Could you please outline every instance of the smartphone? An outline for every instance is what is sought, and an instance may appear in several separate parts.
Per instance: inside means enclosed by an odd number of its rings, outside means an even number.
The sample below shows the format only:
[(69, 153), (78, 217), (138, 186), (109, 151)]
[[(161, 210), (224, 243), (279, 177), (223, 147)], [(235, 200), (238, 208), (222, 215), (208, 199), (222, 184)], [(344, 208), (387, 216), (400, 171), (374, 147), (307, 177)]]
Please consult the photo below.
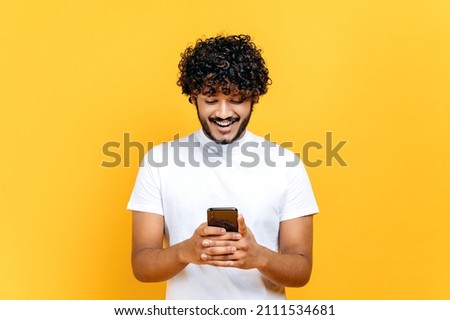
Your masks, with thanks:
[(238, 224), (237, 220), (238, 214), (238, 210), (233, 207), (216, 207), (207, 209), (207, 220), (208, 226), (213, 226), (225, 228), (227, 232), (238, 232)]

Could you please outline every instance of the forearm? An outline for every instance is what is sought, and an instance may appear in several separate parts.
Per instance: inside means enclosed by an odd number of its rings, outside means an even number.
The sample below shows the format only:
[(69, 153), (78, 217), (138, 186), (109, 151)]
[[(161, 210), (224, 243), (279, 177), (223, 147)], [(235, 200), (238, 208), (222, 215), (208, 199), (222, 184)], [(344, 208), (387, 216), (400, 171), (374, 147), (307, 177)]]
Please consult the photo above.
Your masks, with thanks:
[(133, 253), (132, 260), (133, 273), (138, 280), (144, 282), (156, 282), (168, 280), (184, 269), (189, 264), (182, 261), (182, 257), (183, 243), (181, 243), (167, 248), (143, 248), (135, 253)]
[(300, 287), (306, 285), (310, 278), (312, 267), (312, 262), (310, 258), (300, 253), (278, 253), (262, 246), (261, 251), (261, 263), (257, 268), (268, 280), (277, 285), (289, 287)]

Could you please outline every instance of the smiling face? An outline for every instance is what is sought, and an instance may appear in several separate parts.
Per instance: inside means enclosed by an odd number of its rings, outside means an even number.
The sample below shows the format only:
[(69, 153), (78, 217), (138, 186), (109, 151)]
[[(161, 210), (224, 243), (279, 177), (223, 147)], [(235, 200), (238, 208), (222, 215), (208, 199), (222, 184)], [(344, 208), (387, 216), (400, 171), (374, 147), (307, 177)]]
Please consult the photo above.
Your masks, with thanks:
[(233, 95), (225, 95), (221, 93), (211, 95), (207, 95), (199, 94), (196, 99), (192, 98), (196, 103), (198, 117), (201, 123), (204, 133), (211, 139), (220, 144), (227, 144), (239, 139), (243, 136), (251, 115), (252, 109), (252, 104), (250, 99), (244, 100), (239, 96)]

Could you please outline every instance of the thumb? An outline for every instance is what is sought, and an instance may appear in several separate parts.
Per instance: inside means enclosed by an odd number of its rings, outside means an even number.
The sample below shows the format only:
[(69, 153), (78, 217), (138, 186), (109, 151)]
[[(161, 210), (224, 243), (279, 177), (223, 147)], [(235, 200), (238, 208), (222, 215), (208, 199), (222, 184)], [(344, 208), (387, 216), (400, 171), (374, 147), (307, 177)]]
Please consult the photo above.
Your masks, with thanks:
[(239, 214), (238, 217), (238, 232), (243, 235), (245, 235), (246, 234), (248, 230), (246, 225), (245, 222), (244, 218), (242, 214)]

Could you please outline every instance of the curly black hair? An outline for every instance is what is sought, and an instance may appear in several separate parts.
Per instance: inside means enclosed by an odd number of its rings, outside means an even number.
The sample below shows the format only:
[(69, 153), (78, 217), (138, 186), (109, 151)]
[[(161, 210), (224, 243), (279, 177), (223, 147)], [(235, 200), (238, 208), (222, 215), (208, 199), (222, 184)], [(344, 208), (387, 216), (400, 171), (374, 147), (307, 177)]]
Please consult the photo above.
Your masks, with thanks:
[(252, 103), (258, 102), (260, 96), (266, 93), (271, 82), (265, 62), (261, 55), (261, 50), (251, 41), (251, 37), (247, 35), (232, 35), (230, 36), (219, 36), (203, 40), (199, 39), (194, 46), (188, 47), (181, 55), (181, 60), (178, 66), (180, 73), (177, 83), (182, 89), (182, 93), (189, 95), (194, 98), (200, 94), (211, 95), (218, 93), (222, 93), (226, 95), (234, 94), (239, 95), (244, 99), (251, 99)]

